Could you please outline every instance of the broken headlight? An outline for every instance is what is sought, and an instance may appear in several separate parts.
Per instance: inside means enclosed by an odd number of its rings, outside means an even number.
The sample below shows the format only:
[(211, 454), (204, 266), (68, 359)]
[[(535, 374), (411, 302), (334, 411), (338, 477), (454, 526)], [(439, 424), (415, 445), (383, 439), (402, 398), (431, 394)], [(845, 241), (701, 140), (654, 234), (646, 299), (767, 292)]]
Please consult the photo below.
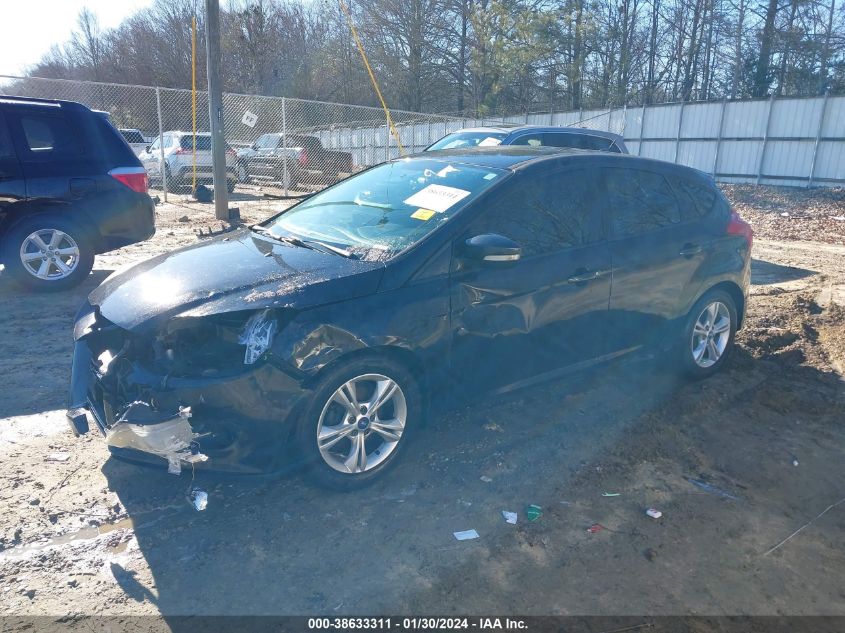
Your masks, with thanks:
[(274, 317), (271, 310), (267, 309), (252, 315), (247, 321), (238, 339), (239, 343), (246, 346), (244, 357), (244, 364), (250, 365), (255, 363), (270, 347), (279, 324)]
[(237, 373), (239, 367), (255, 364), (269, 348), (279, 327), (277, 311), (268, 309), (259, 311), (241, 311), (198, 317), (183, 317), (172, 319), (156, 336), (152, 346), (154, 367), (173, 376), (217, 376), (223, 374)]

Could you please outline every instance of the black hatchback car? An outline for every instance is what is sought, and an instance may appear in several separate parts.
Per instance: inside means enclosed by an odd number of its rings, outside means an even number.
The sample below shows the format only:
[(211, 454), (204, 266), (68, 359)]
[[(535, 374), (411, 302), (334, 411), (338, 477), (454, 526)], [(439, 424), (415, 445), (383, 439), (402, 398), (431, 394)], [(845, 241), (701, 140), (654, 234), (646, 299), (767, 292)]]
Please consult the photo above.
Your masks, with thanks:
[(319, 482), (344, 489), (364, 484), (388, 470), (431, 411), (457, 399), (516, 388), (648, 347), (670, 350), (682, 369), (696, 378), (710, 375), (724, 363), (744, 315), (749, 278), (752, 233), (709, 178), (689, 168), (617, 154), (504, 147), (486, 150), (431, 152), (382, 164), (345, 180), (248, 229), (163, 255), (113, 275), (92, 293), (77, 317), (69, 417), (76, 433), (87, 431), (90, 414), (115, 453), (167, 463), (176, 472), (184, 464), (208, 458), (210, 467), (248, 471), (275, 469), (285, 463), (306, 462)]
[(91, 270), (95, 255), (149, 238), (155, 231), (153, 202), (147, 194), (147, 174), (131, 148), (106, 118), (75, 102), (9, 97), (0, 97), (0, 259), (9, 275), (22, 284), (37, 290), (62, 290), (81, 282)]

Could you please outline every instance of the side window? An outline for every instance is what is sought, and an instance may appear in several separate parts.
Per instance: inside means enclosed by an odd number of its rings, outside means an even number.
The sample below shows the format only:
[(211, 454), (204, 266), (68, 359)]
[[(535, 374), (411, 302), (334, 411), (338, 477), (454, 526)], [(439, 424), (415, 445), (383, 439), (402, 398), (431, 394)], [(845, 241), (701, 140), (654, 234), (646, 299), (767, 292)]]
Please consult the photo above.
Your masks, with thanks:
[(0, 160), (11, 158), (15, 158), (15, 152), (4, 120), (2, 114), (0, 114)]
[(547, 133), (545, 136), (544, 144), (548, 146), (564, 148), (573, 148), (589, 150), (598, 150), (607, 151), (610, 146), (610, 141), (601, 137), (584, 134), (558, 133)]
[[(717, 198), (716, 192), (712, 188), (683, 178), (679, 178), (673, 181), (682, 198), (684, 205), (684, 220), (693, 220), (706, 217), (711, 214), (714, 208)], [(687, 198), (691, 201), (687, 204)]]
[(597, 178), (586, 168), (561, 172), (530, 175), (515, 178), (506, 191), (473, 227), (474, 233), (498, 233), (520, 243), (525, 257), (540, 255), (595, 242), (600, 238), (600, 211), (596, 202)]
[(19, 118), (26, 150), (36, 155), (46, 155), (77, 156), (84, 153), (81, 141), (66, 118), (58, 114), (26, 113)]
[(527, 134), (519, 137), (509, 144), (511, 145), (524, 146), (538, 147), (544, 145), (543, 138), (544, 134)]
[(629, 169), (607, 168), (604, 172), (610, 212), (612, 233), (616, 237), (630, 236), (654, 231), (681, 221), (679, 206), (673, 192), (665, 178), (658, 173)]
[[(159, 150), (161, 145), (161, 137), (156, 137), (156, 138), (150, 146), (150, 152), (154, 152)], [(165, 136), (165, 140), (166, 142), (166, 138)]]

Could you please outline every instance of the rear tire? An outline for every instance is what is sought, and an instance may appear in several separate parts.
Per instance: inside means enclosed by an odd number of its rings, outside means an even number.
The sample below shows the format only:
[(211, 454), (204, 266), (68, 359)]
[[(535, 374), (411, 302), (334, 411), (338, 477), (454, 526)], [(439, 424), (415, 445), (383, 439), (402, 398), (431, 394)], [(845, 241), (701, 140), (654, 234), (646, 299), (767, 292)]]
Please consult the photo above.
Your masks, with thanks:
[(369, 357), (350, 360), (329, 371), (319, 382), (297, 428), (296, 440), (300, 451), (308, 463), (308, 474), (315, 483), (328, 488), (345, 491), (361, 488), (384, 476), (396, 463), (414, 431), (423, 421), (422, 397), (417, 381), (405, 366), (387, 357)]
[(86, 279), (93, 266), (95, 253), (93, 240), (88, 230), (80, 224), (59, 216), (46, 214), (24, 219), (11, 229), (4, 240), (4, 259), (8, 272), (15, 282), (25, 287), (41, 292), (61, 291), (74, 287)]
[(683, 373), (689, 378), (697, 380), (709, 377), (721, 369), (732, 350), (738, 322), (736, 306), (734, 300), (727, 292), (720, 290), (711, 290), (701, 297), (689, 312), (682, 331), (682, 338), (677, 347), (676, 354)]

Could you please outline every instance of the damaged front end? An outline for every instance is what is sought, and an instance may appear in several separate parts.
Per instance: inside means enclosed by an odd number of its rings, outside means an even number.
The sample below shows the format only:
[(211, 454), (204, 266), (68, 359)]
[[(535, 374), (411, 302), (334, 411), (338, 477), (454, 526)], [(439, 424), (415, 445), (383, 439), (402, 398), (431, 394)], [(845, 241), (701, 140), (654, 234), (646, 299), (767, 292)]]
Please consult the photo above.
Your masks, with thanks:
[(95, 306), (85, 305), (78, 316), (74, 330), (75, 343), (68, 414), (75, 435), (87, 432), (90, 418), (104, 435), (112, 453), (140, 461), (166, 464), (170, 472), (179, 473), (183, 465), (194, 466), (207, 460), (214, 469), (242, 472), (263, 472), (277, 467), (278, 443), (288, 438), (286, 421), (303, 395), (302, 374), (273, 355), (271, 348), (276, 332), (289, 316), (279, 309), (171, 318), (159, 327), (129, 331), (104, 318)]

